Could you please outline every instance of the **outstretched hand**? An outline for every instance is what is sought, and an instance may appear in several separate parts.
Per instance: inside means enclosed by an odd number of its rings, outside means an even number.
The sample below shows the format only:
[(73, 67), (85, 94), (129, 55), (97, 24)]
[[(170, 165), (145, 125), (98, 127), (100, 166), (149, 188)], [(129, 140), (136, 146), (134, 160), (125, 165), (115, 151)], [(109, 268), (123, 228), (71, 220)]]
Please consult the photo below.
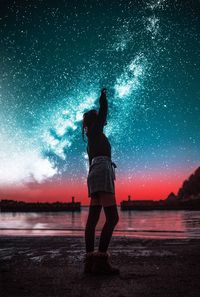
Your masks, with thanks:
[(107, 89), (105, 87), (101, 89), (101, 94), (106, 94)]

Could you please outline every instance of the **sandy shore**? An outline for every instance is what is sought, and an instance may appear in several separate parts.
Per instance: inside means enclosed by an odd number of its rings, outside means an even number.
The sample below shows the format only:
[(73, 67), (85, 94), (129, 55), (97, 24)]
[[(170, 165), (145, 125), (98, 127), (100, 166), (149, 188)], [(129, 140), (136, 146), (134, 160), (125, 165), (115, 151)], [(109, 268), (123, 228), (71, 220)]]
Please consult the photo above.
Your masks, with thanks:
[[(31, 296), (35, 297), (40, 296), (93, 297), (110, 296), (125, 297), (134, 296), (171, 297), (182, 296), (189, 297), (200, 296), (200, 240), (188, 240), (184, 239), (174, 240), (137, 239), (124, 237), (114, 237), (111, 242), (109, 251), (111, 252), (113, 264), (121, 268), (121, 274), (118, 276), (91, 276), (83, 274), (84, 242), (84, 238), (78, 237), (0, 237), (0, 297), (13, 296)], [(95, 243), (98, 244), (98, 237)]]

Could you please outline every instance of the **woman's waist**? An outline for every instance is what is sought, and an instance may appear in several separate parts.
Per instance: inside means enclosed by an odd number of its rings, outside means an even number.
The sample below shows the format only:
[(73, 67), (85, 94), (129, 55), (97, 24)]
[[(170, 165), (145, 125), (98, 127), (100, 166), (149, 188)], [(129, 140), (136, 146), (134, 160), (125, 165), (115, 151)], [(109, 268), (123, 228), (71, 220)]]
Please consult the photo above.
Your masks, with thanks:
[(101, 155), (93, 157), (91, 161), (91, 165), (92, 165), (99, 162), (112, 162), (111, 157), (112, 156), (104, 155)]
[(100, 156), (93, 157), (91, 161), (91, 165), (89, 166), (91, 166), (97, 163), (101, 163), (103, 162), (112, 163), (110, 164), (114, 167), (117, 167), (115, 163), (113, 162), (111, 157), (109, 156), (104, 155), (100, 155)]

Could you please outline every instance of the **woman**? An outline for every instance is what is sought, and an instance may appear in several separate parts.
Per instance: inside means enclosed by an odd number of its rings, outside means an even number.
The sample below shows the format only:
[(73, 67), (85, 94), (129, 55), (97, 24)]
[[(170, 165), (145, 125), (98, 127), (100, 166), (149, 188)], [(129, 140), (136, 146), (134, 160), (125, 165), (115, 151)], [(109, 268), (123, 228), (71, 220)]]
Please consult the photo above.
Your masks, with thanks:
[[(114, 183), (115, 177), (115, 173), (114, 169), (116, 166), (111, 160), (111, 146), (108, 139), (103, 132), (103, 127), (107, 124), (106, 120), (107, 116), (108, 105), (106, 95), (106, 90), (105, 88), (101, 91), (99, 112), (93, 109), (83, 114), (82, 136), (84, 141), (84, 132), (86, 132), (88, 142), (87, 147), (87, 151), (89, 159), (89, 166), (90, 164), (89, 173), (87, 179), (88, 191), (88, 195), (90, 198), (90, 204), (88, 217), (85, 230), (85, 237), (86, 251), (84, 272), (99, 274), (119, 274), (119, 269), (112, 267), (109, 261), (109, 254), (107, 251), (112, 235), (114, 229), (119, 219), (115, 196), (115, 187)], [(95, 227), (97, 225), (102, 207), (103, 207), (105, 213), (106, 221), (101, 232), (98, 252), (94, 252)]]

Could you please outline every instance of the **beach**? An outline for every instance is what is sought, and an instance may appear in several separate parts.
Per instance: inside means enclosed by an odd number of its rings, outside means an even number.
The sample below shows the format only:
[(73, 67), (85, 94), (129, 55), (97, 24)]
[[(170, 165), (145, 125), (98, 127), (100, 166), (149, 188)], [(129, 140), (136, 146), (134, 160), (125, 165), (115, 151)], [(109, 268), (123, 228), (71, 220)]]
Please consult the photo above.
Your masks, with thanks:
[[(59, 236), (39, 237), (24, 237), (20, 236), (16, 237), (0, 236), (0, 297), (19, 297), (28, 296), (35, 297), (44, 296), (49, 297), (53, 296), (80, 297), (108, 296), (127, 297), (131, 296), (166, 297), (177, 296), (194, 297), (199, 296), (200, 290), (200, 239), (150, 239), (119, 237), (113, 237), (110, 244), (109, 251), (111, 254), (111, 263), (119, 267), (121, 272), (119, 276), (96, 276), (83, 273), (83, 261), (85, 254), (84, 237), (63, 237)], [(96, 248), (97, 250), (99, 236), (96, 239)]]

